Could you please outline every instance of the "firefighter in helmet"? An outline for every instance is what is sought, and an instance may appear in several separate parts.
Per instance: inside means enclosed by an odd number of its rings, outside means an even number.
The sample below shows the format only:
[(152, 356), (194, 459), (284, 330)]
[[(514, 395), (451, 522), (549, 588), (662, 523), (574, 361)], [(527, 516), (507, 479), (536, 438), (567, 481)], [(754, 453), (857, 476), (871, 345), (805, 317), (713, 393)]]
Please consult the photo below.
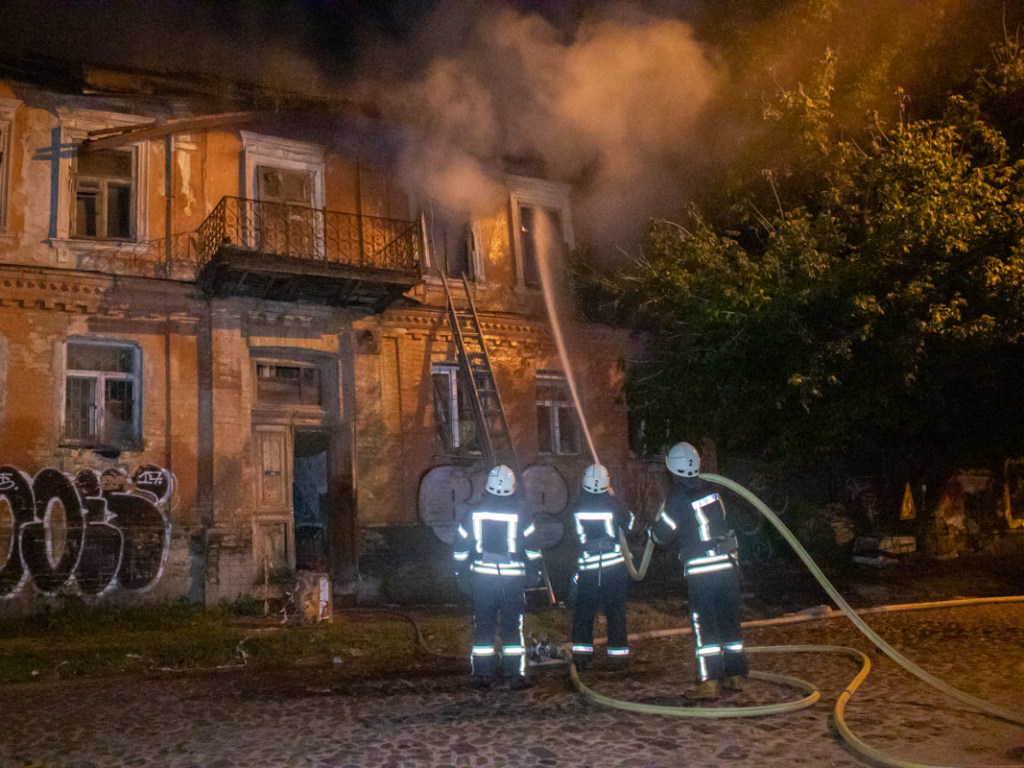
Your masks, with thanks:
[[(453, 553), (456, 577), (472, 598), (474, 613), (474, 637), (471, 658), (471, 666), (474, 686), (489, 687), (494, 681), (500, 668), (513, 690), (528, 687), (523, 629), (526, 584), (539, 578), (541, 553), (535, 544), (535, 529), (531, 516), (516, 493), (516, 480), (513, 472), (507, 465), (498, 465), (491, 469), (487, 477), (485, 498), (468, 510), (457, 529)], [(495, 639), (495, 623), (498, 622), (501, 641), (500, 651)]]
[(572, 627), (572, 652), (575, 665), (580, 672), (588, 666), (594, 655), (593, 634), (595, 615), (599, 606), (603, 609), (607, 622), (608, 641), (607, 652), (611, 666), (624, 666), (628, 659), (626, 604), (629, 576), (619, 538), (620, 533), (630, 530), (634, 517), (612, 492), (608, 470), (598, 462), (585, 468), (582, 480), (582, 491), (572, 503), (570, 510), (579, 546), (578, 568), (574, 576), (575, 598)]
[(679, 553), (688, 587), (691, 619), (695, 642), (697, 687), (689, 696), (698, 700), (713, 700), (719, 697), (721, 689), (741, 690), (748, 671), (741, 637), (740, 598), (735, 534), (727, 528), (725, 509), (720, 495), (698, 476), (700, 469), (700, 455), (690, 443), (681, 442), (671, 448), (665, 460), (673, 482), (663, 508), (652, 526), (651, 535), (657, 545), (679, 540)]

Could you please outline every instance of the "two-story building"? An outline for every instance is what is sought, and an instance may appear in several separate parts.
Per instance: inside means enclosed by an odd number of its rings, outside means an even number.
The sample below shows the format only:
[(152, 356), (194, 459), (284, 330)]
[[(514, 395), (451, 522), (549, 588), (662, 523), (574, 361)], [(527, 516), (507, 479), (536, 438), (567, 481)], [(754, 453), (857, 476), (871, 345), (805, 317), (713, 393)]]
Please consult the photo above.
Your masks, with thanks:
[[(540, 218), (551, 221), (562, 252), (575, 246), (570, 187), (554, 181), (508, 173), (506, 201), (494, 210), (442, 212), (425, 193), (404, 190), (392, 170), (387, 141), (371, 140), (385, 129), (368, 108), (336, 99), (299, 99), (216, 81), (31, 61), (0, 63), (0, 611), (22, 610), (52, 596), (73, 595), (96, 600), (187, 597), (210, 604), (251, 593), (297, 569), (330, 572), (337, 600), (399, 588), (401, 574), (411, 574), (423, 598), (446, 577), (441, 561), (458, 510), (478, 493), (490, 460), (514, 461), (554, 548), (561, 531), (560, 514), (592, 455), (574, 410), (540, 290)], [(596, 451), (615, 473), (629, 463), (621, 365), (628, 339), (620, 330), (575, 324), (564, 302), (572, 366)], [(502, 409), (490, 426), (475, 405)], [(475, 337), (483, 338), (483, 364), (471, 348)]]

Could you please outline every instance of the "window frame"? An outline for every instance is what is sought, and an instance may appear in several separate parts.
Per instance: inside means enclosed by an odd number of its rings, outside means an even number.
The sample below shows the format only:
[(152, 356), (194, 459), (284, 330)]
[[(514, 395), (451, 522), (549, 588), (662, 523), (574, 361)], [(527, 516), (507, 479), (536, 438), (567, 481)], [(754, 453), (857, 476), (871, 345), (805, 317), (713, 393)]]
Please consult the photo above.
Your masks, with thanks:
[[(440, 253), (435, 259), (435, 230), (432, 219), (436, 216), (440, 218), (444, 229), (458, 221), (464, 222), (468, 239), (467, 250), (468, 282), (475, 284), (486, 284), (484, 262), (479, 245), (482, 241), (480, 221), (468, 212), (446, 213), (435, 213), (433, 205), (429, 203), (421, 212), (420, 219), (422, 239), (424, 246), (424, 280), (433, 283), (440, 283), (442, 267)], [(461, 276), (450, 275), (445, 271), (447, 279), (461, 280)]]
[[(568, 379), (563, 372), (550, 370), (538, 370), (535, 375), (536, 396), (535, 403), (538, 430), (540, 429), (540, 412), (542, 408), (547, 410), (548, 433), (551, 451), (543, 450), (541, 436), (538, 431), (538, 454), (542, 456), (555, 457), (580, 455), (583, 450), (583, 440), (582, 429), (569, 387)], [(574, 426), (575, 445), (570, 448), (562, 445), (561, 422), (559, 415), (562, 409), (567, 410)], [(541, 387), (553, 388), (554, 384), (563, 387), (566, 397), (562, 399), (541, 399)]]
[[(63, 359), (61, 411), (61, 444), (78, 447), (112, 447), (124, 450), (139, 450), (142, 444), (142, 352), (138, 344), (130, 341), (81, 337), (68, 337), (63, 346)], [(108, 381), (130, 381), (133, 387), (131, 423), (131, 435), (126, 441), (111, 445), (103, 442), (106, 425), (106, 385)], [(119, 348), (130, 352), (132, 356), (132, 373), (70, 368), (68, 360), (69, 351), (72, 345)], [(71, 437), (68, 433), (68, 392), (70, 379), (89, 380), (94, 382), (90, 435), (86, 437)]]
[(571, 252), (575, 245), (569, 185), (535, 178), (509, 175), (505, 181), (509, 190), (509, 217), (517, 290), (539, 290), (541, 286), (526, 282), (525, 264), (526, 248), (524, 243), (522, 214), (522, 207), (547, 209), (559, 213), (563, 241)]
[(13, 126), (16, 111), (21, 102), (13, 99), (0, 98), (0, 236), (8, 235), (8, 215), (9, 181), (11, 173), (11, 154)]
[(149, 196), (149, 141), (145, 139), (125, 144), (121, 149), (132, 153), (133, 161), (132, 197), (131, 210), (132, 235), (130, 239), (118, 238), (81, 237), (73, 234), (73, 210), (76, 205), (75, 176), (77, 149), (93, 132), (119, 128), (126, 129), (153, 122), (151, 117), (112, 112), (76, 109), (58, 109), (60, 146), (74, 151), (60, 151), (55, 161), (57, 165), (58, 200), (51, 223), (51, 241), (66, 258), (66, 253), (113, 248), (131, 252), (147, 241)]
[[(81, 155), (76, 155), (72, 160), (71, 178), (72, 188), (69, 201), (72, 209), (69, 220), (71, 238), (78, 240), (126, 242), (138, 242), (135, 233), (137, 222), (135, 212), (138, 196), (136, 187), (138, 154), (130, 149), (97, 150), (99, 152), (119, 152), (127, 155), (131, 166), (127, 182), (129, 192), (128, 211), (128, 233), (112, 235), (109, 218), (111, 189), (118, 187), (124, 188), (126, 180), (122, 177), (82, 174), (77, 170)], [(83, 182), (95, 183), (97, 189), (95, 218), (97, 234), (92, 235), (79, 231), (80, 227), (78, 202)]]
[[(283, 408), (306, 409), (321, 411), (325, 409), (325, 400), (326, 394), (324, 382), (325, 376), (321, 366), (314, 361), (286, 360), (261, 357), (253, 357), (253, 393), (254, 407), (258, 409), (279, 409)], [(260, 367), (279, 369), (297, 369), (299, 373), (297, 390), (299, 399), (295, 401), (289, 401), (283, 398), (278, 400), (260, 398), (260, 381), (264, 379), (285, 380), (287, 377), (269, 377), (260, 375)], [(306, 402), (302, 401), (304, 385), (303, 371), (313, 371), (317, 396), (317, 402)]]
[[(447, 390), (448, 396), (446, 406), (450, 416), (446, 442), (441, 447), (444, 455), (471, 456), (479, 456), (484, 453), (481, 448), (463, 446), (462, 421), (468, 419), (473, 425), (475, 440), (479, 446), (480, 437), (476, 432), (476, 424), (475, 415), (471, 413), (463, 413), (460, 407), (463, 388), (461, 369), (458, 363), (447, 361), (432, 362), (431, 370), (432, 395), (436, 397), (437, 387), (433, 385), (434, 377), (441, 375), (448, 377)], [(437, 423), (437, 404), (434, 400), (435, 430), (437, 437), (441, 436), (441, 424)]]

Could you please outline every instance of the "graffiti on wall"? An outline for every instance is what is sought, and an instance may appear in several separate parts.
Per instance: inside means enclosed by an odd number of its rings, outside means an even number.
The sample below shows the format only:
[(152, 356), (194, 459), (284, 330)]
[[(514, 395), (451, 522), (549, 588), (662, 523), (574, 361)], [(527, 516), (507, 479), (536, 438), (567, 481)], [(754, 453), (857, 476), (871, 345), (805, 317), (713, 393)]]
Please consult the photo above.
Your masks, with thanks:
[(169, 509), (175, 494), (175, 476), (166, 469), (143, 464), (131, 475), (119, 467), (105, 470), (84, 469), (71, 476), (53, 468), (41, 469), (33, 478), (12, 466), (0, 466), (0, 598), (16, 595), (31, 582), (41, 593), (50, 594), (76, 587), (84, 595), (98, 595), (114, 589), (145, 590), (159, 581), (170, 544)]

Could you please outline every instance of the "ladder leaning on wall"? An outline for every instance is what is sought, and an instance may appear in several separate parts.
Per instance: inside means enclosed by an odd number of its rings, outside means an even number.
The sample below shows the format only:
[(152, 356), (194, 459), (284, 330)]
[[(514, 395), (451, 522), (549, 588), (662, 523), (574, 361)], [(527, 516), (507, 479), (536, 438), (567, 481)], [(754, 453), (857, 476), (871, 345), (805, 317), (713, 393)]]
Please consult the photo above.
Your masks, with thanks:
[[(465, 304), (457, 305), (453, 290), (443, 270), (439, 270), (447, 301), (447, 316), (452, 329), (462, 376), (461, 383), (468, 387), (481, 443), (489, 468), (504, 463), (512, 469), (521, 484), (522, 480), (521, 469), (514, 448), (507, 420), (487, 351), (482, 330), (467, 278), (463, 273), (460, 282)], [(541, 560), (542, 586), (527, 591), (545, 591), (553, 605), (556, 601), (546, 567)]]

